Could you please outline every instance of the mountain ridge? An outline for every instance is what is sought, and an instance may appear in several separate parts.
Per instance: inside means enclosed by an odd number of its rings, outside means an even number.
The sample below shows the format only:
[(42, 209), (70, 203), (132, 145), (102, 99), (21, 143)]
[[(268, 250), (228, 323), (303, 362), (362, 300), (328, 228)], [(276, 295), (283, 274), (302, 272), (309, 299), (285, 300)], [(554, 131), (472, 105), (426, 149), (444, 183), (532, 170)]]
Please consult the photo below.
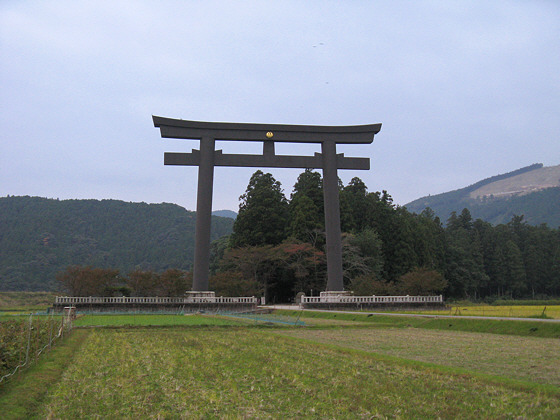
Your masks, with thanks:
[(452, 212), (460, 212), (465, 208), (469, 209), (474, 218), (480, 218), (493, 224), (506, 223), (515, 215), (523, 215), (526, 222), (533, 225), (546, 223), (552, 227), (560, 226), (560, 165), (545, 167), (541, 162), (506, 173), (487, 178), (463, 188), (435, 195), (420, 198), (404, 205), (410, 212), (419, 213), (429, 206), (442, 221), (447, 220)]
[(237, 213), (231, 210), (224, 209), (220, 210), (212, 211), (212, 215), (229, 218), (235, 220), (237, 217)]
[[(27, 290), (55, 290), (57, 286), (55, 276), (69, 265), (90, 265), (102, 268), (115, 268), (126, 274), (135, 269), (163, 271), (169, 268), (190, 269), (194, 256), (194, 236), (196, 213), (175, 204), (163, 203), (159, 204), (131, 203), (118, 200), (61, 200), (24, 196), (0, 197), (0, 291)], [(212, 216), (212, 240), (231, 233), (234, 220), (227, 218)]]

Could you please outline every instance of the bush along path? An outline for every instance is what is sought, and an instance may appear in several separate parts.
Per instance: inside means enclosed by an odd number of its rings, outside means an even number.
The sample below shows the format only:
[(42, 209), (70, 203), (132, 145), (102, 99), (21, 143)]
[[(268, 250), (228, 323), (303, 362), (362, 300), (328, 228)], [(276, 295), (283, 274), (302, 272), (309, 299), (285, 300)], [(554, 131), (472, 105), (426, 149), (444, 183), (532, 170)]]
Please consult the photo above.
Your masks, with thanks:
[(31, 314), (27, 316), (11, 316), (0, 318), (0, 385), (20, 370), (30, 366), (34, 362), (44, 353), (51, 349), (54, 344), (72, 329), (72, 321), (62, 315), (56, 316), (44, 316)]
[(35, 418), (38, 410), (41, 406), (50, 388), (59, 381), (63, 373), (72, 363), (81, 346), (87, 341), (90, 331), (86, 329), (76, 329), (69, 334), (40, 359), (37, 363), (33, 365), (22, 374), (14, 376), (6, 383), (0, 385), (0, 407), (2, 407), (2, 419), (8, 419)]

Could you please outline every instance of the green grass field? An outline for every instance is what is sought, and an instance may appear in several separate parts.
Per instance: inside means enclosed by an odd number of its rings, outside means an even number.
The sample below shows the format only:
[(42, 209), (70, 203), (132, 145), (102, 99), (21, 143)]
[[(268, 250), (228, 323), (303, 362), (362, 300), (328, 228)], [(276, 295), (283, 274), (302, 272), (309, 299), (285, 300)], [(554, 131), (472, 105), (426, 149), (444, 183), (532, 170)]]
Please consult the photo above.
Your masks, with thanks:
[(79, 327), (104, 326), (199, 326), (214, 326), (218, 325), (222, 326), (231, 325), (244, 325), (244, 323), (234, 319), (225, 319), (217, 317), (198, 315), (159, 315), (137, 314), (120, 314), (116, 315), (89, 315), (81, 316), (75, 320), (74, 326)]
[[(337, 314), (306, 313), (306, 327), (279, 326), (213, 316), (138, 315), (85, 316), (77, 320), (75, 330), (31, 368), (6, 384), (0, 385), (0, 403), (3, 418), (343, 418), (559, 418), (560, 412), (560, 351), (558, 338), (527, 336), (525, 329), (514, 335), (515, 323), (508, 326), (509, 335), (481, 332), (476, 319), (459, 331), (434, 327), (425, 321), (412, 326), (413, 318), (395, 321), (395, 317)], [(486, 321), (495, 324), (495, 330), (504, 330), (500, 321)], [(280, 318), (302, 316), (283, 312)]]

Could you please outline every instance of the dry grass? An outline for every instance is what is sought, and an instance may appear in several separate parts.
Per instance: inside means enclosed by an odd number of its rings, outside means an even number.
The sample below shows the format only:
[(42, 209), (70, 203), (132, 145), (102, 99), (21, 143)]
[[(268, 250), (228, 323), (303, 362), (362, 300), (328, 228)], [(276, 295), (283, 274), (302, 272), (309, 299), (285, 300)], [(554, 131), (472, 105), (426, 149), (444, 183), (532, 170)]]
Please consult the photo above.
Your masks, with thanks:
[(24, 311), (44, 310), (45, 309), (53, 304), (55, 300), (56, 294), (51, 292), (0, 292), (0, 310), (12, 310), (12, 309)]
[(394, 312), (409, 313), (415, 313), (439, 315), (464, 316), (508, 317), (517, 318), (536, 318), (543, 317), (553, 319), (560, 319), (560, 305), (516, 305), (504, 306), (484, 305), (477, 305), (459, 306), (455, 305), (443, 310), (400, 311)]

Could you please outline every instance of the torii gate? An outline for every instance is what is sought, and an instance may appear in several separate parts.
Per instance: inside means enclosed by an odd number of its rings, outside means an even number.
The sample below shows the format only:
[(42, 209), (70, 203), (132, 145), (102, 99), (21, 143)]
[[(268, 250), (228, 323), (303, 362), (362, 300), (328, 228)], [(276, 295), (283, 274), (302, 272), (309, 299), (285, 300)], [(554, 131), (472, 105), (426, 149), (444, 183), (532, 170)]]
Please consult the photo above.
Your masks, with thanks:
[[(299, 168), (323, 169), (323, 180), (326, 238), (327, 274), (327, 291), (343, 291), (342, 253), (337, 169), (370, 170), (369, 158), (346, 157), (336, 153), (336, 144), (372, 144), (374, 137), (381, 129), (381, 123), (368, 125), (350, 126), (323, 126), (206, 122), (175, 119), (153, 116), (154, 127), (159, 127), (162, 138), (192, 139), (200, 141), (200, 150), (193, 149), (191, 153), (164, 153), (164, 165), (198, 166), (197, 214), (195, 232), (195, 249), (192, 292), (208, 292), (211, 218), (214, 166)], [(238, 141), (263, 141), (263, 155), (243, 154), (223, 154), (221, 150), (215, 150), (215, 140)], [(307, 143), (321, 143), (321, 153), (316, 153), (312, 156), (275, 155), (274, 142)]]

